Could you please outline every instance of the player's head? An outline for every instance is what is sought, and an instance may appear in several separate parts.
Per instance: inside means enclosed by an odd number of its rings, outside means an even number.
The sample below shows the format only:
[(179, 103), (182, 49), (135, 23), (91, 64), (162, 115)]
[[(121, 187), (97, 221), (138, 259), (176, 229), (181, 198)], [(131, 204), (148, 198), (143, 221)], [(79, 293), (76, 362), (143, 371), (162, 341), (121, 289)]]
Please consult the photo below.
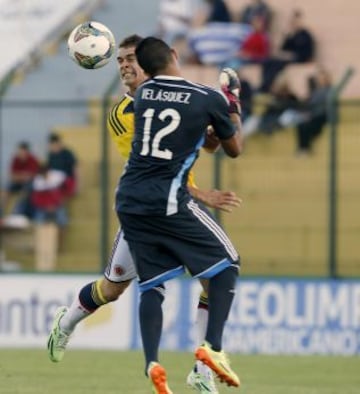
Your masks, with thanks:
[(132, 94), (136, 89), (146, 78), (145, 74), (139, 65), (136, 58), (135, 53), (135, 49), (138, 44), (142, 39), (142, 37), (135, 35), (130, 35), (123, 39), (120, 43), (118, 47), (117, 60), (119, 68), (120, 76), (123, 82), (129, 89)]
[(21, 159), (26, 159), (30, 153), (30, 146), (28, 142), (24, 141), (23, 141), (19, 143), (17, 147), (16, 156)]
[(62, 141), (60, 135), (54, 132), (52, 132), (48, 137), (48, 141), (49, 151), (54, 152), (59, 152), (62, 148)]
[(174, 66), (176, 65), (176, 61), (177, 57), (175, 51), (166, 44), (163, 40), (153, 37), (147, 37), (140, 42), (136, 48), (136, 54), (137, 60), (139, 64), (146, 74), (150, 75), (151, 77), (162, 74), (169, 74), (169, 70), (174, 71)]

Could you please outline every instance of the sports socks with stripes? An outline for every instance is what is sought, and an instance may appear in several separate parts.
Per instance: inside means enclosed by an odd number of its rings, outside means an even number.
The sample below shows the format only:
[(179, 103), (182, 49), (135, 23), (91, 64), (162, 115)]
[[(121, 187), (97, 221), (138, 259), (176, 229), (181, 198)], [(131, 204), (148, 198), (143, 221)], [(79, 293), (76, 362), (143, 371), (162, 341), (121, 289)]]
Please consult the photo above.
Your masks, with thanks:
[(76, 325), (82, 320), (94, 312), (101, 306), (108, 303), (102, 294), (101, 289), (101, 281), (104, 279), (100, 279), (84, 286), (80, 291), (78, 297), (76, 297), (63, 317), (60, 322), (60, 326), (62, 330), (69, 334), (73, 331)]

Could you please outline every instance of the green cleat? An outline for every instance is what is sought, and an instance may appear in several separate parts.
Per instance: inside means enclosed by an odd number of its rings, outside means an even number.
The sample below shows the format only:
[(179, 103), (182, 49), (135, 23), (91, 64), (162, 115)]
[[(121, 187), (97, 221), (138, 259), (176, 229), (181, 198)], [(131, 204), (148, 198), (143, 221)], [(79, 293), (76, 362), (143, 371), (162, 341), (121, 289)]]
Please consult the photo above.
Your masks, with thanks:
[(48, 338), (47, 346), (48, 352), (49, 357), (52, 362), (59, 362), (63, 359), (66, 347), (69, 341), (70, 335), (61, 330), (59, 323), (61, 319), (67, 311), (68, 309), (65, 305), (57, 309), (50, 334)]
[(203, 394), (218, 394), (218, 391), (216, 387), (213, 375), (210, 369), (201, 373), (195, 367), (189, 374), (187, 378), (187, 385), (197, 392)]
[(227, 358), (226, 354), (222, 351), (215, 351), (211, 349), (210, 345), (205, 341), (201, 346), (196, 349), (195, 354), (196, 359), (202, 362), (212, 369), (216, 375), (217, 375), (221, 382), (225, 382), (229, 386), (240, 387), (240, 380), (234, 371), (230, 368), (230, 363)]

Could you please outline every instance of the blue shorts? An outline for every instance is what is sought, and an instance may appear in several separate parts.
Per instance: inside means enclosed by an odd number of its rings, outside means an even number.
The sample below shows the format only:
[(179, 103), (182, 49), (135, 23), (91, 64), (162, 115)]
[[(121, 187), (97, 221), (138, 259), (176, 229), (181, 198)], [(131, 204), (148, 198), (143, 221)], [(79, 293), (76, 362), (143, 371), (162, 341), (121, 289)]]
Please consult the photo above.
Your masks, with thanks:
[(183, 273), (186, 267), (192, 276), (200, 278), (210, 278), (231, 265), (239, 266), (239, 255), (224, 231), (205, 207), (191, 199), (178, 213), (170, 216), (149, 216), (129, 214), (119, 212), (119, 216), (126, 239), (136, 266), (139, 279), (140, 288), (143, 292)]

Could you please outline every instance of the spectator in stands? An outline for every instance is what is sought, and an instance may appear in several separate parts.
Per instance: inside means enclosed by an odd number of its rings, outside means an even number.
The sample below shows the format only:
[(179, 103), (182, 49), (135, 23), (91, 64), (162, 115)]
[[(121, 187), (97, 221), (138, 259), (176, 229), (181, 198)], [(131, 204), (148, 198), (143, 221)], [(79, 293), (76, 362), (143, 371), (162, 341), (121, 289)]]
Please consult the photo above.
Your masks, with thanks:
[(285, 75), (280, 74), (273, 84), (270, 91), (269, 101), (265, 106), (264, 111), (259, 115), (253, 115), (246, 120), (243, 126), (244, 135), (247, 137), (255, 132), (260, 132), (270, 134), (287, 126), (289, 126), (289, 124), (283, 121), (284, 113), (289, 113), (289, 111), (296, 111), (296, 110), (300, 104), (298, 98), (293, 92)]
[(288, 64), (295, 63), (305, 63), (313, 60), (315, 51), (315, 42), (311, 31), (305, 27), (303, 20), (303, 13), (299, 10), (294, 10), (290, 17), (289, 29), (286, 33), (282, 42), (279, 52), (274, 55), (262, 64), (262, 81), (260, 89), (262, 91), (267, 93), (271, 85), (280, 71), (284, 69)]
[(242, 11), (240, 21), (245, 24), (251, 24), (254, 17), (261, 17), (263, 21), (265, 29), (269, 31), (271, 23), (272, 17), (272, 11), (269, 5), (263, 0), (251, 0), (245, 7)]
[(64, 171), (51, 169), (44, 163), (40, 168), (32, 183), (31, 202), (34, 209), (33, 219), (36, 225), (35, 230), (35, 257), (37, 270), (47, 271), (54, 270), (57, 258), (57, 254), (63, 246), (64, 232), (65, 228), (68, 223), (68, 216), (66, 208), (66, 203), (68, 196), (68, 187), (67, 182), (69, 179)]
[(64, 146), (63, 142), (60, 136), (55, 133), (51, 133), (48, 138), (49, 148), (47, 161), (47, 165), (50, 170), (56, 170), (64, 172), (66, 176), (67, 182), (67, 192), (69, 196), (73, 195), (77, 191), (78, 185), (78, 172), (77, 159), (75, 155), (71, 150)]
[(270, 57), (270, 42), (268, 34), (265, 29), (264, 20), (262, 16), (255, 15), (251, 21), (252, 30), (250, 34), (245, 38), (240, 47), (238, 52), (235, 57), (225, 63), (225, 66), (230, 67), (237, 69), (246, 64), (261, 63)]
[(228, 6), (226, 2), (226, 0), (214, 0), (210, 2), (209, 2), (211, 6), (210, 11), (207, 22), (220, 22), (224, 23), (233, 22), (238, 22), (237, 17), (237, 16), (233, 14), (231, 10)]
[(240, 23), (240, 17), (239, 6), (235, 7), (230, 0), (214, 0), (206, 2), (210, 5), (202, 19), (202, 23), (199, 27), (199, 21), (202, 18), (197, 18), (197, 23), (194, 24), (188, 35), (188, 43), (190, 54), (187, 62), (208, 65), (214, 65), (222, 67), (226, 61), (235, 56), (244, 40), (251, 31), (251, 25)]
[(158, 26), (158, 31), (157, 36), (166, 41), (169, 45), (173, 45), (177, 40), (185, 38), (192, 21), (194, 9), (192, 5), (193, 1), (191, 0), (161, 0), (159, 5)]
[(4, 194), (3, 203), (3, 210), (6, 211), (6, 206), (11, 195), (18, 195), (19, 198), (14, 207), (13, 213), (22, 214), (23, 206), (23, 199), (27, 193), (32, 180), (37, 172), (39, 167), (39, 162), (36, 156), (31, 151), (29, 143), (25, 141), (18, 143), (16, 151), (11, 161), (9, 179), (8, 185)]
[(312, 77), (309, 82), (309, 87), (310, 91), (309, 98), (306, 100), (300, 113), (301, 117), (298, 117), (302, 120), (297, 124), (297, 153), (300, 155), (306, 155), (311, 153), (314, 141), (318, 138), (327, 122), (327, 100), (332, 84), (329, 72), (323, 68), (319, 68), (315, 76)]
[(33, 219), (36, 223), (52, 222), (56, 223), (59, 227), (64, 227), (68, 223), (68, 219), (65, 204), (68, 194), (68, 187), (66, 183), (68, 178), (65, 172), (49, 168), (47, 165), (42, 165), (39, 170), (32, 183), (31, 194), (31, 201), (35, 211)]

